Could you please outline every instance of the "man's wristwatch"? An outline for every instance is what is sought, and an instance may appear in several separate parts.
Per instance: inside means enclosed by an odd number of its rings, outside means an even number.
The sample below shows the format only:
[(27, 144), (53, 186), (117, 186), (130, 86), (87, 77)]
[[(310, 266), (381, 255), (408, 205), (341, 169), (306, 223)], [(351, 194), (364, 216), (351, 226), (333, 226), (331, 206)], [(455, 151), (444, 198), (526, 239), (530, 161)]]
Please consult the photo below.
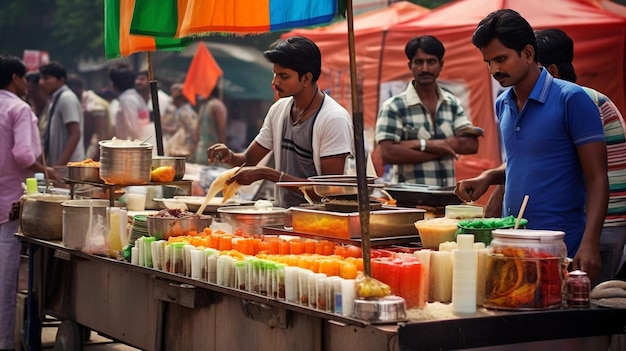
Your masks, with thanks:
[(420, 139), (420, 151), (422, 151), (422, 152), (426, 150), (426, 140), (424, 139)]

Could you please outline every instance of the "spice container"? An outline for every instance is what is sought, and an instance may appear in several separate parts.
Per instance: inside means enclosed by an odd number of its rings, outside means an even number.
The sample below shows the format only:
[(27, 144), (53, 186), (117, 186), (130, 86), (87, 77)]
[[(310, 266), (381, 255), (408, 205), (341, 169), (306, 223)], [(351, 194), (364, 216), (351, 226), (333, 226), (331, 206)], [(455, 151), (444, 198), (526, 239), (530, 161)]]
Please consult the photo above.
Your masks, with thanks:
[(538, 310), (554, 308), (559, 308), (562, 304), (562, 294), (567, 250), (563, 240), (565, 233), (560, 231), (534, 230), (497, 229), (492, 232), (491, 252), (487, 255), (486, 264), (486, 270), (484, 307), (493, 309), (512, 310)]
[(574, 308), (586, 308), (590, 306), (590, 280), (588, 277), (586, 272), (579, 270), (575, 270), (569, 273), (566, 282), (566, 286), (567, 306)]

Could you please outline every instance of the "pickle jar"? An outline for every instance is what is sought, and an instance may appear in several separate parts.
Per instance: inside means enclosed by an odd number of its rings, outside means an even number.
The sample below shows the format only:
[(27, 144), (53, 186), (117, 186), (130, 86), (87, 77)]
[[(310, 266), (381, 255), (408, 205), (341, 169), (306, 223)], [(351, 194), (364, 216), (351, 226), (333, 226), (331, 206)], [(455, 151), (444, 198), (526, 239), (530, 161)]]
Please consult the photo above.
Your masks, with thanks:
[(490, 245), (490, 252), (487, 256), (486, 265), (486, 270), (484, 307), (492, 309), (509, 310), (541, 310), (561, 307), (563, 302), (563, 286), (567, 265), (567, 249), (563, 240), (566, 233), (559, 231), (516, 229), (497, 229), (492, 232), (493, 239)]
[(571, 308), (586, 308), (590, 306), (590, 280), (586, 272), (579, 270), (570, 271), (567, 277), (565, 286), (567, 299), (566, 300), (567, 306)]

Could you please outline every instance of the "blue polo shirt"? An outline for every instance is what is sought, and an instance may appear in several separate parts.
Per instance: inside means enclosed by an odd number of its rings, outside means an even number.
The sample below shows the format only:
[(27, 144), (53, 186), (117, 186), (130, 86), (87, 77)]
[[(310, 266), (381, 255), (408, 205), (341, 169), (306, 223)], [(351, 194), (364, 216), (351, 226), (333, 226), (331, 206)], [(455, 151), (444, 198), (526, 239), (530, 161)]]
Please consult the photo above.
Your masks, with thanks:
[(503, 208), (503, 216), (517, 215), (525, 194), (530, 195), (524, 216), (528, 221), (527, 229), (559, 230), (566, 233), (565, 240), (568, 250), (568, 256), (573, 257), (578, 249), (584, 232), (585, 218), (586, 190), (584, 176), (577, 152), (577, 147), (592, 142), (604, 142), (603, 128), (597, 107), (580, 86), (563, 80), (553, 78), (545, 69), (541, 68), (541, 73), (521, 113), (516, 107), (514, 90), (510, 87), (496, 99), (496, 112), (506, 154), (506, 187)]

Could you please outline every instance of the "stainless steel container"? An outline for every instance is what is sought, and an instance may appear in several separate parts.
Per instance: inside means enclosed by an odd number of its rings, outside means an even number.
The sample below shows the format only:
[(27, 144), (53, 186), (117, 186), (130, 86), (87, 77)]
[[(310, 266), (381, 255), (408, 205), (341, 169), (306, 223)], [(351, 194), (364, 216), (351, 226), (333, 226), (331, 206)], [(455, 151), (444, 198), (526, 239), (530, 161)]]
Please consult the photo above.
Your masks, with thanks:
[(67, 166), (67, 178), (71, 180), (87, 182), (100, 183), (102, 182), (100, 175), (100, 168), (93, 166)]
[(87, 237), (91, 235), (90, 231), (95, 233), (100, 232), (107, 227), (107, 222), (106, 209), (110, 204), (108, 200), (96, 199), (98, 200), (91, 200), (69, 200), (62, 203), (63, 211), (63, 224), (62, 239), (64, 246), (77, 250), (82, 250), (85, 245)]
[[(312, 176), (307, 179), (312, 182), (313, 189), (317, 195), (325, 198), (350, 195), (358, 195), (357, 177), (352, 175), (325, 175), (323, 176)], [(376, 177), (368, 176), (367, 179), (367, 184), (374, 184)], [(374, 192), (374, 187), (368, 187), (368, 191), (370, 195)]]
[(184, 177), (185, 173), (186, 157), (162, 156), (153, 156), (151, 164), (151, 170), (163, 166), (169, 166), (174, 168), (175, 172), (174, 180), (180, 180)]
[(212, 217), (203, 215), (204, 216), (198, 216), (194, 214), (187, 217), (176, 218), (149, 216), (147, 218), (148, 232), (150, 236), (154, 237), (158, 240), (162, 239), (166, 240), (170, 237), (174, 237), (188, 234), (191, 231), (202, 232), (206, 227), (210, 227), (212, 223)]
[(355, 299), (354, 306), (354, 318), (368, 321), (376, 323), (393, 323), (407, 320), (405, 300), (401, 297), (397, 296), (388, 296), (380, 299)]
[(150, 174), (152, 162), (152, 153), (153, 145), (145, 143), (141, 144), (127, 141), (111, 140), (104, 140), (99, 142), (100, 148), (100, 178), (105, 182), (109, 184), (128, 185), (135, 185), (150, 183)]
[(33, 195), (26, 195), (22, 197), (20, 216), (20, 231), (23, 235), (45, 240), (61, 240), (63, 235), (63, 222), (62, 217), (63, 209), (61, 203), (71, 198), (67, 195), (35, 194)]
[(248, 234), (262, 234), (262, 227), (267, 226), (283, 226), (285, 222), (285, 217), (289, 211), (285, 208), (273, 207), (238, 206), (237, 206), (233, 206), (229, 207), (221, 207), (216, 210), (226, 222), (231, 225), (233, 230), (241, 229)]

